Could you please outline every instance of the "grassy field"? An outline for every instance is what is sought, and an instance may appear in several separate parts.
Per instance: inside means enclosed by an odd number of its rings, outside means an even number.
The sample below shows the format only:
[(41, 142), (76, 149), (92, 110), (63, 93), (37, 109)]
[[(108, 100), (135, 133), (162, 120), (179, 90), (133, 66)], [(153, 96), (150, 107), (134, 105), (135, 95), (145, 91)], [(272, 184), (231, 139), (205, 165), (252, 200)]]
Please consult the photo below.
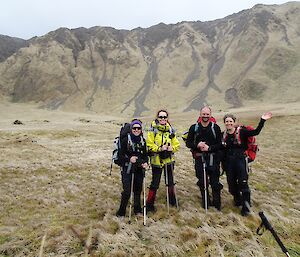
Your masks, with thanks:
[[(250, 180), (253, 201), (252, 214), (247, 217), (242, 217), (238, 208), (233, 206), (232, 199), (228, 192), (225, 174), (220, 178), (225, 187), (222, 193), (222, 212), (210, 207), (207, 214), (200, 206), (200, 195), (196, 183), (191, 155), (181, 139), (182, 146), (176, 157), (175, 177), (180, 209), (171, 208), (168, 216), (165, 201), (165, 187), (162, 181), (157, 200), (157, 212), (148, 216), (147, 225), (143, 227), (143, 218), (134, 216), (132, 224), (128, 224), (128, 218), (119, 219), (115, 215), (119, 203), (121, 188), (120, 173), (116, 165), (110, 175), (110, 164), (113, 139), (118, 132), (120, 120), (94, 115), (71, 114), (44, 112), (32, 109), (17, 117), (18, 110), (10, 112), (2, 107), (3, 118), (0, 122), (0, 256), (125, 256), (225, 256), (262, 257), (285, 256), (268, 230), (261, 236), (256, 235), (256, 230), (260, 223), (258, 212), (263, 210), (292, 256), (300, 256), (300, 204), (299, 127), (300, 115), (296, 112), (288, 117), (280, 107), (257, 138), (260, 148), (257, 159), (253, 165)], [(195, 113), (173, 116), (173, 123), (178, 129), (178, 135), (195, 120)], [(242, 122), (254, 125), (258, 122), (260, 114), (241, 112)], [(21, 120), (25, 125), (11, 125), (15, 117)], [(150, 171), (146, 178), (148, 186), (150, 182)]]

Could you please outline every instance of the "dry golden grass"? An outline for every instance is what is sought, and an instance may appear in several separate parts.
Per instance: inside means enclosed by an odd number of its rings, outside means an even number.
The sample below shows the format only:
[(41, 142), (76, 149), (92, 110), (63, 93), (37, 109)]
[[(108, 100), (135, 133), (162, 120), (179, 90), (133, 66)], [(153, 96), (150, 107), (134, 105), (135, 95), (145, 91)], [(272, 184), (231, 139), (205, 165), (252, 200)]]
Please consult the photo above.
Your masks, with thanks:
[[(299, 112), (293, 108), (292, 116), (288, 116), (282, 106), (275, 111), (275, 117), (267, 123), (258, 140), (260, 149), (250, 177), (253, 201), (252, 215), (248, 217), (240, 216), (239, 209), (233, 206), (231, 197), (228, 192), (225, 176), (220, 177), (225, 186), (222, 192), (222, 213), (211, 207), (206, 215), (200, 204), (200, 198), (190, 154), (182, 142), (182, 148), (178, 154), (175, 172), (180, 209), (171, 208), (169, 217), (165, 204), (165, 189), (162, 181), (157, 200), (157, 213), (148, 215), (147, 226), (143, 226), (143, 218), (134, 216), (132, 224), (128, 224), (128, 218), (121, 219), (114, 216), (118, 207), (121, 189), (119, 169), (115, 165), (111, 177), (109, 173), (113, 137), (118, 133), (120, 120), (109, 117), (71, 113), (49, 112), (23, 106), (1, 106), (0, 137), (0, 225), (0, 256), (149, 256), (244, 256), (266, 256), (271, 257), (282, 256), (281, 250), (270, 233), (266, 232), (261, 236), (256, 235), (256, 229), (260, 223), (258, 211), (263, 210), (287, 248), (291, 250), (291, 256), (296, 256), (295, 251), (300, 252), (300, 210), (299, 183), (300, 179), (299, 156)], [(178, 128), (179, 134), (196, 119), (196, 113), (172, 115), (173, 124)], [(241, 108), (239, 116), (244, 118), (243, 123), (256, 124), (261, 111), (244, 112)], [(12, 125), (13, 119), (20, 119), (25, 125)], [(216, 113), (220, 124), (223, 113)], [(21, 115), (17, 115), (24, 107), (26, 111)], [(147, 176), (147, 186), (150, 182), (150, 172)], [(149, 122), (152, 117), (145, 117), (145, 121)]]

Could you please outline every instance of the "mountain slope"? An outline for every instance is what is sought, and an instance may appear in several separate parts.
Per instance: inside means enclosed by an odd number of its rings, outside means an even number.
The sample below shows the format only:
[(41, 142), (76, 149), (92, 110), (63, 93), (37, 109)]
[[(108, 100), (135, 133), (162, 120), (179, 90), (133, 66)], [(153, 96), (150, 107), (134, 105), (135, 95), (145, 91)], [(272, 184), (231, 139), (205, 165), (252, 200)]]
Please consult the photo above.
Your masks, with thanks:
[(137, 28), (131, 31), (100, 27), (72, 29), (61, 28), (42, 37), (30, 39), (28, 47), (21, 48), (17, 52), (0, 63), (0, 92), (4, 95), (10, 95), (13, 102), (26, 102), (35, 101), (45, 108), (78, 111), (88, 111), (136, 116), (151, 114), (160, 106), (175, 111), (186, 111), (197, 109), (207, 103), (218, 109), (241, 106), (258, 105), (264, 102), (273, 103), (299, 101), (300, 59), (300, 2), (291, 2), (283, 5), (257, 5), (252, 8), (224, 18), (208, 22), (183, 22), (173, 25), (159, 24), (146, 29)]

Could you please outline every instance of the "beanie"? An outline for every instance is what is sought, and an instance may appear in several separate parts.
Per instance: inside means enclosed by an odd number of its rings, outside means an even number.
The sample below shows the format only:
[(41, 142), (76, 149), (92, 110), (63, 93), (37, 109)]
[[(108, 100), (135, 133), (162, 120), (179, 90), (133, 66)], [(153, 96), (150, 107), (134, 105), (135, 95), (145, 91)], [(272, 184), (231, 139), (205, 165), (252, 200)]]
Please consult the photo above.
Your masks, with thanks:
[(138, 124), (142, 129), (142, 122), (139, 120), (136, 119), (134, 120), (130, 123), (130, 128), (132, 129), (135, 124)]

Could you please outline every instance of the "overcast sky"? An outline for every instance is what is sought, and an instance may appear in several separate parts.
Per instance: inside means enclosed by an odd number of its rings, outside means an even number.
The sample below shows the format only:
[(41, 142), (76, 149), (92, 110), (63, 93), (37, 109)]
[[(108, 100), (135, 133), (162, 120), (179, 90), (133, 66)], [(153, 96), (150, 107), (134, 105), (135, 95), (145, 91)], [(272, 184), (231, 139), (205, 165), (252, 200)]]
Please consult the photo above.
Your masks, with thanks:
[(133, 29), (137, 27), (141, 27), (145, 28), (163, 22), (167, 24), (172, 24), (184, 21), (205, 21), (218, 19), (245, 9), (248, 9), (259, 3), (270, 5), (271, 4), (281, 4), (289, 1), (265, 0), (258, 1), (246, 0), (4, 0), (1, 1), (0, 20), (0, 34), (28, 39), (34, 36), (40, 36), (57, 29), (61, 27), (73, 28), (84, 27), (89, 28), (95, 26), (108, 26), (120, 29)]

